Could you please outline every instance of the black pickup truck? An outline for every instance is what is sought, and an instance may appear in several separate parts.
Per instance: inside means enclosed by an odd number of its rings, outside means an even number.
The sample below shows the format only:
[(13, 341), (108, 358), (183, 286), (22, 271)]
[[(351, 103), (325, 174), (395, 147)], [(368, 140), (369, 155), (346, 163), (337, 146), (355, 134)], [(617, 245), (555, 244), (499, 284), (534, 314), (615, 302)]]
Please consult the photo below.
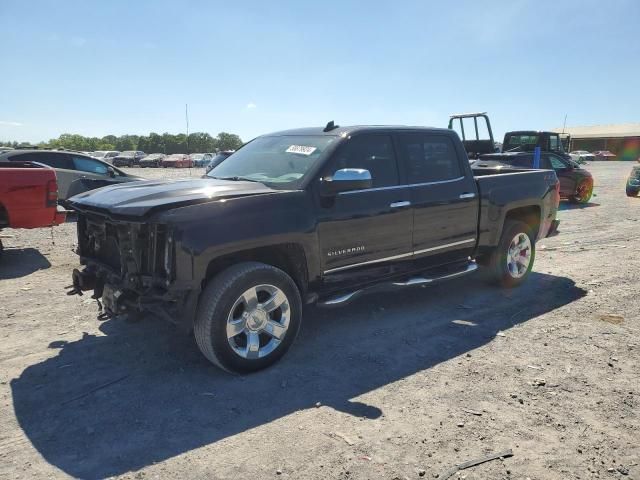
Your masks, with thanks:
[(200, 350), (210, 361), (226, 370), (240, 372), (256, 371), (273, 363), (288, 350), (300, 329), (304, 304), (339, 305), (366, 291), (392, 289), (465, 275), (485, 265), (499, 284), (510, 287), (523, 283), (533, 266), (536, 240), (549, 235), (558, 226), (555, 217), (559, 199), (559, 182), (553, 170), (482, 170), (475, 176), (459, 137), (452, 130), (416, 127), (337, 127), (330, 122), (326, 127), (291, 130), (255, 138), (210, 172), (207, 179), (137, 182), (103, 188), (74, 197), (69, 203), (78, 213), (78, 251), (84, 270), (74, 270), (72, 294), (92, 290), (95, 298), (102, 299), (105, 315), (146, 312), (193, 330)]

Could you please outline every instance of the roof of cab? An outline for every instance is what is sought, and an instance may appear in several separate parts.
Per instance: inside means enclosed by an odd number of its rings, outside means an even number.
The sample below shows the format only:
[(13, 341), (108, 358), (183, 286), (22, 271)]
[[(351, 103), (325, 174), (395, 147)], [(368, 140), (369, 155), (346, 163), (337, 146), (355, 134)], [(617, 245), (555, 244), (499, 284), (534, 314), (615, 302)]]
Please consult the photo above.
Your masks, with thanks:
[(314, 127), (285, 130), (271, 133), (262, 136), (281, 136), (290, 135), (295, 136), (312, 135), (335, 136), (346, 136), (358, 133), (364, 133), (400, 131), (423, 131), (435, 133), (450, 133), (454, 131), (444, 128), (440, 128), (416, 126), (390, 125), (356, 125), (352, 126), (338, 126), (331, 130), (325, 132), (325, 127)]

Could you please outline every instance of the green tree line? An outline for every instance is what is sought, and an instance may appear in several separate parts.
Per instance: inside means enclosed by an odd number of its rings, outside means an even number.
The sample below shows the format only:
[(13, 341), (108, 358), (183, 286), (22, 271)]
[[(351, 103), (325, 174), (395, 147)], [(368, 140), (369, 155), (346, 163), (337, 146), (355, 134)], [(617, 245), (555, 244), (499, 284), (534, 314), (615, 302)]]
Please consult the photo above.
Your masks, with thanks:
[[(41, 142), (34, 146), (42, 149), (49, 148), (83, 151), (110, 150), (124, 151), (129, 150), (139, 150), (148, 153), (197, 153), (214, 152), (222, 150), (235, 150), (244, 144), (238, 135), (225, 132), (221, 132), (215, 138), (208, 133), (200, 132), (191, 133), (188, 137), (184, 134), (172, 134), (168, 133), (158, 134), (153, 132), (146, 136), (132, 135), (123, 135), (119, 136), (109, 135), (102, 137), (87, 137), (77, 134), (63, 134), (58, 137), (47, 142)], [(0, 142), (0, 146), (21, 147), (29, 146), (15, 142)]]

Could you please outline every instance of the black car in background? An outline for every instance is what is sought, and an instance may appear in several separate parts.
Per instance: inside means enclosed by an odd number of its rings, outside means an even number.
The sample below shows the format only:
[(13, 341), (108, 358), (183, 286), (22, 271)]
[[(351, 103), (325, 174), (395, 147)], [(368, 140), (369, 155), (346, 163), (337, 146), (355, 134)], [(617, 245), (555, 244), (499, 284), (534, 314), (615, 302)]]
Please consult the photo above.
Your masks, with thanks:
[(139, 162), (139, 166), (142, 168), (149, 167), (156, 168), (160, 167), (162, 161), (167, 155), (160, 153), (154, 153), (142, 158)]
[(631, 171), (627, 180), (626, 187), (626, 195), (629, 197), (637, 196), (640, 191), (640, 166), (634, 166)]
[(124, 167), (124, 166), (128, 167), (139, 166), (140, 160), (146, 156), (145, 152), (139, 151), (123, 151), (117, 156), (113, 160), (113, 166)]
[[(593, 190), (593, 178), (590, 172), (583, 168), (577, 163), (558, 154), (544, 151), (541, 155), (539, 168), (554, 170), (560, 182), (560, 197), (575, 203), (588, 203), (591, 198)], [(503, 153), (482, 155), (473, 165), (475, 169), (486, 167), (495, 168), (501, 165), (520, 168), (533, 168), (534, 154), (529, 152), (508, 152)]]
[(222, 151), (216, 154), (206, 167), (206, 172), (204, 173), (209, 173), (212, 169), (216, 167), (232, 154), (236, 151), (234, 150), (230, 150), (226, 151)]

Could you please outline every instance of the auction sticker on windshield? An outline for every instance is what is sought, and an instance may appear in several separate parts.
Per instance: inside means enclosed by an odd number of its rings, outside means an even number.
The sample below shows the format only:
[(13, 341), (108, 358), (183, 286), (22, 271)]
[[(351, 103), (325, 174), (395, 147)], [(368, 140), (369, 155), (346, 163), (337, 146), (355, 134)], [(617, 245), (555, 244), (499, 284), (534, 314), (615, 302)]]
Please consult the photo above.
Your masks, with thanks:
[(316, 147), (306, 146), (292, 145), (287, 148), (286, 153), (293, 153), (305, 155), (310, 155), (317, 149)]

